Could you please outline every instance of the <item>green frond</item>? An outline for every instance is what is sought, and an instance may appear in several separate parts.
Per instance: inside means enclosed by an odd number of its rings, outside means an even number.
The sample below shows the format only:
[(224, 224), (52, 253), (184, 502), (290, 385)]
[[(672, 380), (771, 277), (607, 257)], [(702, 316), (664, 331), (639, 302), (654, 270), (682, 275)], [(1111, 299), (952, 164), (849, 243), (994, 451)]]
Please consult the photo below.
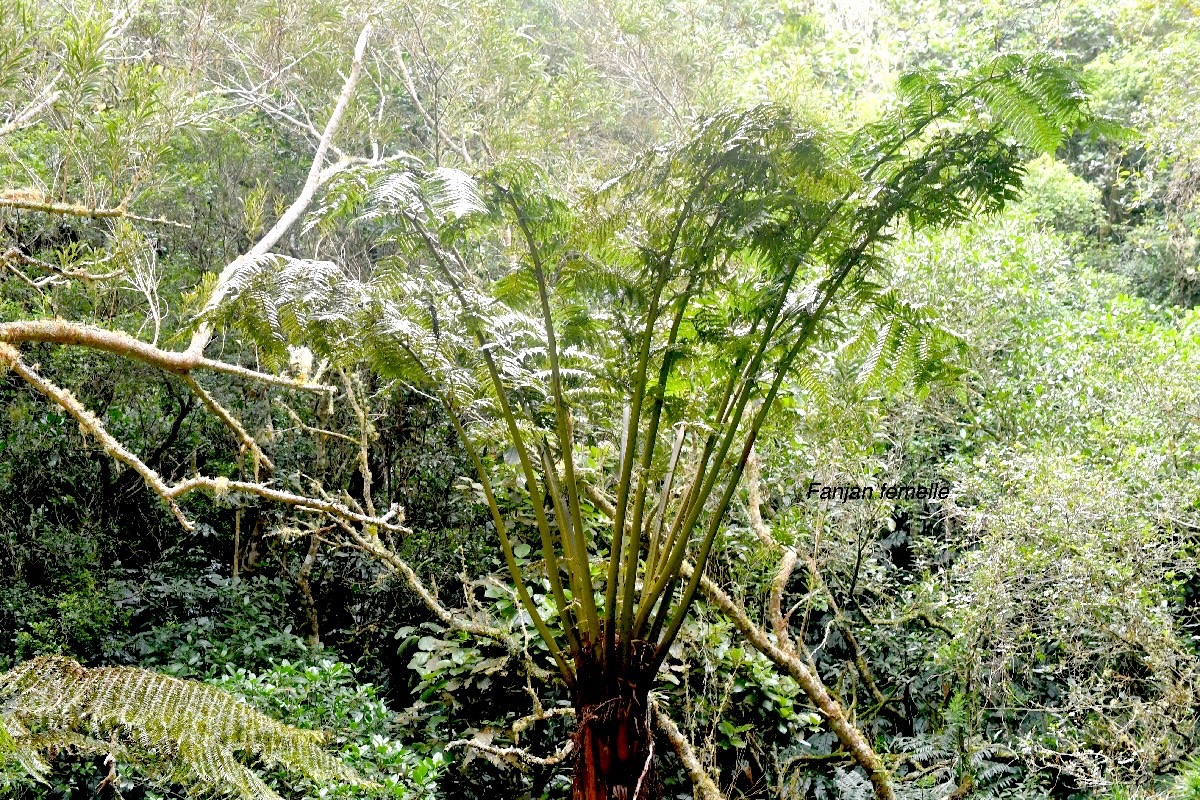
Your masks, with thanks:
[(1051, 153), (1059, 147), (1074, 127), (1083, 120), (1087, 96), (1078, 73), (1064, 62), (1044, 54), (1029, 56), (1007, 54), (994, 59), (984, 67), (990, 78), (982, 82), (979, 93), (996, 119), (1010, 131), (1023, 145), (1039, 151)]
[(460, 170), (443, 167), (438, 167), (424, 177), (420, 184), (421, 194), (431, 212), (439, 219), (458, 219), (472, 214), (488, 212), (478, 186), (473, 178)]
[(951, 379), (959, 374), (958, 357), (964, 347), (961, 337), (940, 325), (931, 310), (904, 301), (894, 289), (872, 296), (857, 333), (842, 349), (840, 357), (855, 368), (857, 385), (868, 390), (882, 386), (892, 391), (908, 386), (920, 391), (936, 382)]
[(34, 778), (43, 779), (49, 769), (46, 756), (64, 750), (81, 754), (108, 753), (131, 764), (153, 781), (180, 786), (203, 793), (259, 800), (279, 800), (278, 795), (241, 760), (245, 758), (269, 768), (282, 768), (302, 774), (315, 781), (369, 785), (325, 749), (325, 733), (289, 727), (257, 711), (229, 693), (203, 683), (181, 680), (138, 668), (108, 667), (86, 669), (68, 658), (45, 656), (26, 662), (0, 676), (0, 756), (18, 761)]

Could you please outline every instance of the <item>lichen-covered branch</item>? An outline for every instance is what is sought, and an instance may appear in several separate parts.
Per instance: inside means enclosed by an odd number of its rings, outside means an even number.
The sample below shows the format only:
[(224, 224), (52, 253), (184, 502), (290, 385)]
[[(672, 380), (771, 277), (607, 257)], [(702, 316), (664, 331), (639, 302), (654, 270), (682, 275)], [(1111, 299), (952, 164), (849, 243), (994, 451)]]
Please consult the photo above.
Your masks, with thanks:
[(95, 207), (78, 204), (53, 202), (38, 194), (24, 190), (0, 190), (0, 208), (8, 208), (38, 212), (61, 216), (70, 216), (88, 219), (100, 219), (121, 218), (153, 224), (161, 224), (186, 229), (191, 227), (187, 224), (163, 217), (149, 217), (130, 212), (123, 204), (111, 207)]
[(460, 739), (449, 742), (444, 749), (449, 750), (465, 747), (469, 747), (507, 761), (515, 766), (524, 763), (541, 767), (558, 765), (567, 759), (574, 749), (573, 741), (566, 742), (560, 749), (550, 756), (546, 757), (539, 757), (522, 748), (512, 746), (500, 747), (478, 739)]
[(386, 530), (400, 532), (405, 530), (398, 518), (398, 509), (394, 508), (382, 517), (366, 515), (355, 511), (342, 504), (319, 498), (306, 496), (274, 488), (263, 483), (232, 480), (222, 477), (197, 476), (168, 485), (160, 475), (107, 431), (99, 419), (68, 390), (48, 380), (22, 359), (19, 351), (0, 337), (0, 363), (12, 370), (32, 387), (65, 410), (76, 420), (84, 434), (93, 437), (110, 456), (134, 470), (152, 491), (162, 499), (182, 526), (189, 531), (195, 527), (176, 502), (191, 491), (205, 490), (219, 496), (234, 492), (256, 496), (285, 505), (326, 515), (334, 519), (362, 526), (373, 526)]
[(192, 391), (214, 415), (218, 417), (237, 437), (245, 448), (250, 451), (256, 462), (270, 470), (274, 471), (274, 464), (265, 454), (255, 439), (250, 435), (236, 418), (227, 410), (189, 374), (184, 374), (183, 379)]
[(386, 545), (378, 538), (344, 525), (343, 529), (357, 547), (380, 562), (391, 571), (401, 576), (409, 587), (429, 610), (444, 624), (449, 628), (496, 641), (508, 645), (512, 637), (510, 632), (498, 627), (466, 618), (445, 608), (419, 578), (408, 563)]
[(33, 282), (26, 278), (27, 282), (41, 286), (48, 285), (61, 282), (66, 279), (74, 279), (89, 283), (105, 280), (117, 277), (124, 273), (119, 271), (97, 274), (81, 269), (65, 269), (46, 261), (32, 257), (13, 247), (0, 254), (0, 262), (16, 274), (23, 276), (16, 267), (17, 264), (36, 267), (51, 274), (46, 277)]
[[(894, 792), (888, 772), (883, 762), (860, 731), (846, 716), (840, 704), (829, 692), (821, 679), (805, 662), (790, 644), (773, 641), (765, 631), (751, 620), (745, 610), (709, 578), (701, 577), (700, 589), (709, 602), (731, 620), (752, 646), (789, 674), (797, 683), (825, 718), (839, 741), (857, 764), (867, 772), (879, 800), (894, 800)], [(685, 560), (680, 573), (689, 578), (693, 573), (693, 566)]]
[(0, 342), (0, 363), (9, 368), (35, 389), (64, 409), (77, 421), (84, 432), (96, 439), (110, 456), (134, 470), (156, 494), (166, 502), (172, 513), (183, 527), (190, 531), (195, 527), (182, 511), (171, 495), (171, 490), (164, 482), (157, 472), (147, 465), (104, 429), (100, 422), (70, 391), (56, 385), (42, 376), (23, 361), (18, 350), (9, 344)]
[(0, 323), (0, 342), (15, 344), (36, 342), (85, 347), (140, 361), (172, 373), (182, 375), (199, 370), (223, 373), (263, 383), (305, 391), (327, 393), (337, 391), (331, 386), (296, 381), (287, 377), (268, 374), (186, 352), (165, 350), (120, 331), (111, 331), (91, 325), (59, 319), (40, 319)]
[(650, 701), (656, 725), (671, 745), (684, 767), (699, 797), (703, 800), (726, 800), (723, 795), (701, 763), (688, 739), (654, 697)]

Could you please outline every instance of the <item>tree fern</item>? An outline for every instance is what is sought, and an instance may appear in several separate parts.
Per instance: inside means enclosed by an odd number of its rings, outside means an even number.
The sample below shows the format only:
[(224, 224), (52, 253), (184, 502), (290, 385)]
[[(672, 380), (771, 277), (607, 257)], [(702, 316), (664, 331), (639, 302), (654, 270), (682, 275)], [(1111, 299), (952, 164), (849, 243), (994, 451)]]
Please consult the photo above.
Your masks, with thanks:
[[(441, 400), (473, 462), (519, 598), (581, 706), (607, 703), (622, 686), (644, 694), (688, 614), (756, 438), (783, 390), (821, 386), (814, 367), (845, 341), (864, 385), (926, 383), (951, 369), (957, 338), (875, 282), (886, 267), (887, 246), (900, 229), (947, 226), (1001, 208), (1018, 194), (1029, 149), (1053, 150), (1072, 131), (1094, 119), (1075, 73), (1053, 58), (1000, 57), (967, 74), (915, 73), (903, 79), (898, 106), (854, 136), (839, 140), (805, 127), (784, 109), (769, 105), (723, 112), (693, 123), (679, 141), (655, 148), (589, 196), (577, 199), (528, 162), (503, 164), (476, 178), (408, 165), (369, 176), (364, 223), (382, 232), (372, 275), (303, 278), (280, 261), (226, 295), (256, 302), (269, 330), (287, 338), (297, 329), (329, 356), (370, 366), (384, 378), (411, 381)], [(511, 554), (505, 510), (494, 496), (496, 487), (516, 486), (537, 529), (555, 614), (545, 617), (526, 589), (527, 576)], [(843, 731), (847, 749), (858, 754), (882, 797), (892, 795), (870, 746)], [(611, 527), (599, 528), (580, 509), (595, 498), (586, 484), (613, 497)], [(678, 485), (665, 446), (679, 429), (687, 432)], [(696, 566), (683, 581), (685, 560)]]
[(15, 760), (35, 779), (44, 781), (55, 753), (107, 754), (134, 767), (153, 782), (182, 786), (201, 793), (226, 795), (251, 800), (278, 800), (278, 795), (241, 759), (248, 759), (267, 768), (282, 768), (303, 774), (315, 781), (369, 785), (324, 749), (325, 733), (289, 727), (259, 712), (223, 690), (194, 681), (184, 681), (142, 669), (123, 667), (84, 668), (68, 658), (45, 656), (24, 663), (0, 676), (0, 758)]

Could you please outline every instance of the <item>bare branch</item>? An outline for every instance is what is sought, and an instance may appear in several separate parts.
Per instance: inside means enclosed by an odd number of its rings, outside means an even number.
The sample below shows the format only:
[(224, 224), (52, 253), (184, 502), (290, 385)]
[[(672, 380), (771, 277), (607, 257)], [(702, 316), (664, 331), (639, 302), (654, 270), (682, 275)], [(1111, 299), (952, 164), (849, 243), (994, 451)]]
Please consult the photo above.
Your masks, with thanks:
[(203, 402), (210, 412), (219, 418), (237, 437), (245, 448), (249, 450), (258, 463), (273, 471), (274, 465), (261, 449), (257, 442), (233, 416), (189, 374), (184, 374), (183, 379), (196, 396)]
[[(19, 326), (27, 323), (8, 323), (0, 327), (0, 362), (9, 367), (34, 388), (68, 412), (79, 424), (84, 433), (95, 438), (112, 457), (128, 466), (141, 476), (148, 487), (166, 503), (176, 518), (185, 529), (193, 531), (194, 525), (184, 514), (177, 503), (178, 499), (193, 491), (205, 489), (218, 496), (233, 492), (248, 494), (297, 508), (324, 514), (336, 520), (398, 532), (406, 531), (401, 522), (391, 520), (399, 515), (399, 509), (395, 507), (382, 517), (361, 514), (341, 504), (322, 499), (300, 495), (255, 482), (235, 481), (220, 477), (196, 476), (168, 486), (160, 475), (109, 433), (100, 421), (69, 391), (46, 379), (22, 360), (19, 352), (4, 335), (9, 326)], [(200, 388), (198, 396), (228, 424), (252, 441), (238, 423)], [(157, 350), (126, 336), (124, 346), (134, 342), (150, 350)], [(194, 392), (199, 388), (193, 381), (191, 385)], [(106, 334), (110, 332), (96, 330), (92, 333)]]
[(762, 501), (761, 492), (761, 467), (756, 447), (751, 450), (746, 466), (745, 477), (748, 492), (747, 509), (751, 529), (759, 540), (767, 547), (773, 549), (778, 547), (762, 517), (761, 510)]
[(0, 262), (11, 268), (17, 263), (38, 268), (51, 273), (51, 278), (38, 280), (38, 285), (47, 285), (60, 282), (56, 278), (68, 278), (81, 280), (88, 283), (105, 280), (120, 276), (124, 273), (120, 270), (101, 274), (96, 274), (79, 269), (68, 270), (46, 261), (32, 257), (22, 252), (14, 246), (0, 255)]
[(231, 492), (248, 494), (285, 505), (326, 515), (334, 519), (366, 526), (375, 526), (389, 531), (403, 533), (408, 532), (401, 522), (392, 522), (396, 509), (381, 517), (368, 516), (352, 510), (343, 504), (273, 488), (261, 483), (197, 476), (179, 482), (168, 488), (167, 497), (173, 500), (197, 490), (207, 490), (219, 496)]
[(320, 635), (319, 616), (311, 587), (310, 578), (320, 549), (321, 539), (318, 532), (314, 531), (310, 536), (310, 542), (309, 547), (298, 572), (296, 581), (305, 600), (306, 616), (310, 626), (309, 645), (314, 650), (320, 647)]
[(855, 667), (871, 695), (880, 708), (885, 707), (890, 700), (879, 688), (869, 664), (853, 630), (841, 609), (833, 593), (821, 574), (819, 566), (815, 558), (809, 554), (804, 560), (810, 576), (818, 591), (824, 594), (834, 618), (854, 656)]
[(181, 375), (198, 370), (224, 373), (267, 384), (311, 392), (332, 393), (336, 388), (320, 384), (298, 382), (286, 377), (267, 374), (190, 353), (164, 350), (119, 331), (112, 331), (85, 324), (59, 319), (41, 319), (0, 323), (0, 342), (15, 344), (26, 342), (38, 342), (91, 348), (140, 361), (172, 373)]
[(551, 709), (548, 711), (541, 709), (535, 710), (535, 713), (526, 716), (519, 719), (513, 724), (512, 729), (515, 738), (536, 723), (548, 719), (559, 716), (574, 716), (575, 712), (572, 707), (566, 706)]
[(343, 530), (347, 533), (356, 546), (382, 563), (391, 571), (403, 577), (406, 583), (428, 609), (447, 627), (496, 641), (511, 649), (511, 634), (506, 630), (477, 621), (465, 618), (445, 608), (427, 587), (423, 584), (410, 565), (391, 549), (385, 546), (380, 539), (347, 526), (343, 526)]
[[(820, 571), (819, 565), (813, 556), (809, 555), (804, 558), (805, 564), (815, 588), (826, 597), (835, 620), (842, 632), (854, 656), (855, 667), (875, 702), (882, 708), (886, 706), (889, 700), (880, 690), (856, 636)], [(778, 642), (791, 642), (787, 616), (782, 613), (782, 598), (789, 580), (798, 560), (798, 554), (792, 547), (786, 547), (783, 552), (776, 577), (772, 584), (767, 605), (769, 617)], [(755, 448), (747, 461), (746, 475), (748, 494), (747, 510), (752, 530), (764, 545), (772, 549), (779, 549), (779, 543), (774, 540), (761, 514), (761, 477), (760, 462)]]
[(360, 435), (358, 458), (359, 470), (363, 486), (363, 504), (368, 514), (375, 515), (372, 493), (372, 475), (369, 461), (369, 444), (373, 436), (373, 427), (370, 422), (369, 408), (367, 407), (365, 393), (361, 404), (355, 390), (354, 381), (351, 374), (341, 370), (348, 401), (358, 420)]
[(422, 102), (404, 58), (400, 45), (398, 43), (393, 47), (400, 74), (415, 108), (429, 127), (432, 133), (449, 147), (465, 161), (467, 165), (474, 165), (474, 160), (465, 146), (456, 142), (443, 132), (440, 125), (433, 118), (426, 109)]
[(292, 420), (296, 427), (305, 432), (310, 434), (339, 439), (358, 446), (359, 442), (358, 439), (342, 433), (328, 430), (308, 425), (301, 419), (297, 412), (280, 399), (276, 402), (282, 407)]
[(172, 513), (184, 528), (190, 531), (195, 527), (182, 512), (167, 486), (159, 475), (104, 429), (99, 420), (68, 390), (58, 386), (43, 377), (21, 359), (19, 351), (9, 344), (0, 343), (0, 362), (10, 368), (29, 384), (61, 407), (76, 419), (83, 431), (97, 440), (109, 455), (133, 469), (155, 493), (165, 500)]
[(797, 562), (797, 555), (795, 550), (791, 548), (786, 548), (783, 553), (777, 573), (771, 585), (767, 606), (770, 620), (777, 639), (781, 643), (791, 647), (791, 637), (788, 627), (788, 623), (782, 612), (782, 597)]
[[(224, 300), (233, 276), (246, 259), (262, 256), (269, 252), (306, 211), (322, 181), (325, 160), (335, 134), (352, 97), (361, 72), (363, 59), (372, 27), (369, 22), (362, 30), (357, 42), (351, 68), (318, 144), (307, 178), (298, 195), (273, 226), (248, 252), (225, 267), (220, 274), (215, 288), (205, 307), (206, 312), (215, 308)], [(202, 323), (193, 336), (187, 352), (200, 357), (211, 338), (213, 330), (210, 322)]]
[(446, 750), (464, 747), (470, 747), (509, 761), (522, 762), (541, 767), (552, 766), (562, 763), (573, 751), (575, 742), (569, 741), (553, 755), (546, 757), (539, 757), (519, 747), (498, 747), (477, 739), (460, 739), (452, 741), (445, 746)]

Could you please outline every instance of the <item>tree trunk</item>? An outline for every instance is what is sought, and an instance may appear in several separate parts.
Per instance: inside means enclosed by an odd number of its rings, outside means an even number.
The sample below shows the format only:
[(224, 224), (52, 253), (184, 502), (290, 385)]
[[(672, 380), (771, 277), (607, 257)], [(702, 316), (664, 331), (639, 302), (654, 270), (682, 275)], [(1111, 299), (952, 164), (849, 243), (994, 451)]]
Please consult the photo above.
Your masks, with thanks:
[(598, 663), (581, 663), (577, 672), (576, 701), (575, 764), (573, 774), (572, 800), (658, 800), (661, 794), (654, 762), (653, 728), (648, 693), (651, 683), (638, 665), (653, 653), (647, 643), (636, 642), (628, 662), (612, 665), (617, 668), (606, 670)]

